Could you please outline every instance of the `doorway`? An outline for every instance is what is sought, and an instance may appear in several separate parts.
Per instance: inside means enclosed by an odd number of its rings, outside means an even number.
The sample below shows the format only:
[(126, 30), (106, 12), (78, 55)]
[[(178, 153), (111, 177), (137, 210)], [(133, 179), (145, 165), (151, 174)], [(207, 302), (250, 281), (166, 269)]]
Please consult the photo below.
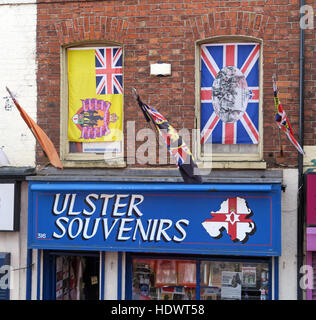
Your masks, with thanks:
[(57, 300), (99, 300), (99, 285), (100, 263), (99, 254), (90, 253), (86, 254), (82, 253), (68, 253), (48, 252), (44, 269), (48, 270), (46, 276), (47, 282), (44, 278), (44, 299)]

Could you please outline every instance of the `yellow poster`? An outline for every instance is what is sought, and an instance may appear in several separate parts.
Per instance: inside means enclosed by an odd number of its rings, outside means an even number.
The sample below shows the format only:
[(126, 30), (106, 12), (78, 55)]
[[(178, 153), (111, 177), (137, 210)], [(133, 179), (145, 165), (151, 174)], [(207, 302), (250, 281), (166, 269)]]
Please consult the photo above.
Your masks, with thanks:
[(71, 48), (67, 50), (68, 66), (69, 113), (68, 124), (68, 140), (76, 142), (93, 142), (120, 141), (122, 138), (123, 95), (122, 48), (118, 47), (105, 47), (103, 48)]

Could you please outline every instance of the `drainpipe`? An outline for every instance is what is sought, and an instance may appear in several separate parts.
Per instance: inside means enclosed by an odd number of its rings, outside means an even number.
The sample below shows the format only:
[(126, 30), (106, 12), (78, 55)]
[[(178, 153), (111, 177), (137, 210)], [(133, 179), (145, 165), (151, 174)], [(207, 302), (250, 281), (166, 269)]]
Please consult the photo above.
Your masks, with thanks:
[[(302, 275), (299, 270), (304, 263), (304, 234), (305, 230), (304, 193), (304, 184), (303, 161), (303, 155), (300, 153), (298, 153), (298, 198), (297, 221), (297, 299), (302, 301), (303, 297), (303, 290), (300, 286), (300, 280)], [(299, 66), (300, 70), (299, 79), (299, 143), (303, 148), (304, 144), (304, 29), (300, 27), (300, 57)], [(300, 0), (300, 8), (305, 5), (305, 0)], [(300, 19), (304, 14), (305, 13), (300, 13)]]

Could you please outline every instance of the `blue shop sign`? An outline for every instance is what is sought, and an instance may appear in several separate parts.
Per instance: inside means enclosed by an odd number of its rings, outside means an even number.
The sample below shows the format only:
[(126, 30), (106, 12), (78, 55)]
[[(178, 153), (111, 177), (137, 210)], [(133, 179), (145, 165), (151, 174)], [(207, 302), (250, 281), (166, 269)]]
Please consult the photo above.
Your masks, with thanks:
[(245, 184), (233, 185), (216, 184), (210, 185), (157, 184), (81, 183), (51, 183), (29, 182), (29, 221), (28, 244), (30, 248), (45, 249), (148, 252), (242, 255), (265, 255), (272, 256), (281, 254), (281, 184), (267, 184), (249, 185)]

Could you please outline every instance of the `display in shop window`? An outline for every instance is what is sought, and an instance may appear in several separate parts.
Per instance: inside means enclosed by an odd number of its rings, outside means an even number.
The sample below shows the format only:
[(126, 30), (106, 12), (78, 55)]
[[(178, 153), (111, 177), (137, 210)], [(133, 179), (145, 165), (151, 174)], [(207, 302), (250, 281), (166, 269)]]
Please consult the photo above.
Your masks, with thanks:
[[(197, 299), (197, 280), (200, 284), (200, 288), (199, 299), (206, 300), (258, 300), (269, 299), (270, 288), (268, 263), (263, 262), (215, 261), (200, 261), (200, 271), (197, 279), (196, 268), (197, 260), (165, 259), (133, 259), (133, 281), (132, 283), (133, 299), (142, 300), (186, 300)], [(160, 273), (159, 278), (157, 283), (158, 268), (162, 267), (169, 272)], [(170, 284), (170, 274), (174, 280), (174, 284)]]
[(178, 277), (178, 284), (182, 286), (195, 286), (196, 282), (196, 262), (192, 261), (193, 262), (187, 261), (178, 261), (177, 263), (178, 273), (177, 271)]
[(242, 277), (242, 272), (237, 272), (223, 271), (222, 274), (222, 278), (221, 297), (222, 299), (237, 300), (241, 300)]
[(267, 300), (269, 296), (269, 276), (268, 265), (265, 263), (248, 263), (221, 261), (202, 261), (200, 264), (200, 287), (201, 285), (200, 295), (201, 299), (206, 300), (212, 299), (213, 300), (217, 299), (250, 300), (259, 300), (264, 296), (260, 288), (264, 288)]
[(176, 261), (174, 260), (158, 260), (157, 262), (156, 283), (157, 286), (164, 285), (176, 285), (177, 283), (177, 268)]
[(256, 285), (256, 267), (242, 267), (242, 273), (243, 285), (247, 287), (255, 287)]
[[(195, 262), (170, 259), (134, 259), (133, 262), (132, 298), (138, 300), (191, 300), (196, 298), (196, 288), (195, 290), (196, 282), (196, 266)], [(188, 271), (192, 272), (193, 276), (188, 274), (180, 275), (186, 267), (188, 265)], [(184, 281), (187, 282), (185, 286)]]

